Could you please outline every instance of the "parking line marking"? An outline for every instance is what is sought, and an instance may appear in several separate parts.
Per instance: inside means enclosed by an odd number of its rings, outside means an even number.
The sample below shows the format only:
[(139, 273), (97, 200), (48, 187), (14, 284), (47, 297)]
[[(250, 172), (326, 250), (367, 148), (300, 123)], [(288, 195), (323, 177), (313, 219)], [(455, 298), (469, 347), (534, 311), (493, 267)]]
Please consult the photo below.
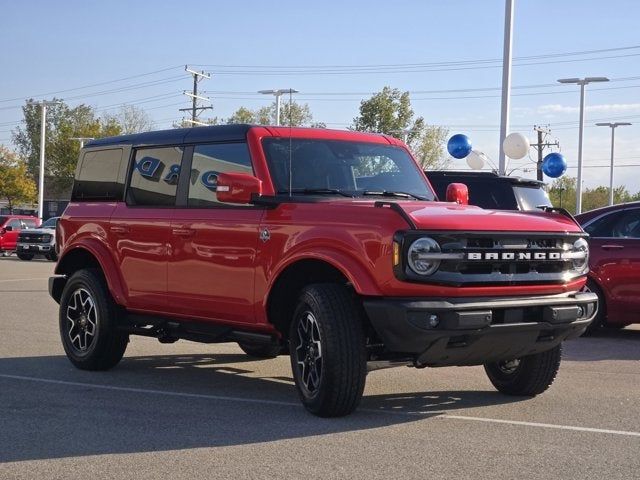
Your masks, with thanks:
[(31, 278), (10, 279), (0, 280), (0, 283), (13, 282), (27, 281), (38, 280), (48, 280), (49, 277), (39, 277), (33, 278), (29, 277)]
[[(131, 387), (125, 387), (61, 380), (6, 374), (0, 374), (0, 378), (10, 379), (52, 384), (134, 393), (153, 394), (171, 397), (181, 397), (258, 404), (262, 404), (302, 408), (301, 403), (274, 400), (227, 396), (179, 392)], [(377, 413), (429, 418), (433, 418), (512, 425), (529, 427), (555, 429), (591, 433), (597, 433), (640, 437), (640, 432), (615, 430), (542, 423), (488, 418), (446, 414), (441, 411), (405, 412), (380, 409), (360, 408), (359, 411), (370, 413)]]
[(598, 433), (621, 435), (629, 436), (640, 437), (640, 432), (614, 430), (585, 427), (552, 424), (511, 420), (507, 420), (477, 417), (450, 415), (446, 414), (439, 418), (490, 423), (505, 424), (532, 427), (553, 429), (577, 431), (581, 432)]

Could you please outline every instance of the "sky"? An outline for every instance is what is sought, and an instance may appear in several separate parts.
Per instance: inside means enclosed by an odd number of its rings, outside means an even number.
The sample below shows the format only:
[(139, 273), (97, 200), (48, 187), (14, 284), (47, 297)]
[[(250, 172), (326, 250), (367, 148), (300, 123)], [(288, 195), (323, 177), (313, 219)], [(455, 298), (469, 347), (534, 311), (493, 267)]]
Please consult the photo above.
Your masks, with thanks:
[[(333, 128), (346, 129), (357, 115), (360, 102), (388, 85), (411, 93), (414, 112), (431, 124), (446, 126), (451, 134), (464, 133), (470, 137), (474, 148), (498, 163), (504, 8), (504, 0), (343, 1), (303, 2), (225, 1), (126, 1), (92, 2), (71, 0), (18, 2), (1, 0), (0, 11), (0, 144), (11, 145), (11, 131), (22, 121), (21, 106), (26, 98), (62, 98), (72, 106), (82, 103), (94, 106), (99, 114), (116, 112), (122, 103), (144, 108), (158, 129), (168, 128), (184, 116), (178, 109), (190, 106), (182, 91), (192, 89), (192, 77), (184, 71), (186, 65), (212, 74), (198, 86), (212, 101), (213, 109), (202, 116), (228, 117), (239, 107), (257, 108), (269, 104), (274, 98), (256, 93), (262, 89), (295, 88), (297, 101), (309, 104), (315, 120)], [(558, 85), (557, 78), (607, 75), (612, 82), (587, 86), (584, 149), (584, 187), (608, 185), (610, 150), (610, 128), (593, 126), (595, 122), (626, 121), (635, 125), (616, 129), (616, 185), (624, 185), (634, 193), (640, 190), (640, 40), (637, 25), (640, 2), (629, 0), (515, 0), (511, 113), (510, 130), (535, 140), (534, 125), (548, 125), (569, 165), (568, 175), (576, 176), (579, 92), (577, 85)], [(522, 176), (535, 177), (532, 159), (509, 161), (508, 170)], [(464, 160), (454, 160), (450, 168), (467, 168)]]

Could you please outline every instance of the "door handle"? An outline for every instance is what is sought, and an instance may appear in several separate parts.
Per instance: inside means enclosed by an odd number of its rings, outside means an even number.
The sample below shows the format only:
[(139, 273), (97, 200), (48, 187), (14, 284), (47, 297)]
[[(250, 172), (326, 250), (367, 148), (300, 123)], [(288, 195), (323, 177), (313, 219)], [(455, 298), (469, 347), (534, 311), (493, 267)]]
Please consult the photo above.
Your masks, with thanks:
[(601, 248), (605, 250), (620, 250), (624, 249), (624, 246), (623, 245), (613, 244), (606, 244), (601, 246)]
[(130, 232), (129, 227), (125, 226), (110, 226), (110, 230), (112, 233), (121, 234), (125, 234)]
[(195, 234), (195, 230), (186, 228), (175, 228), (171, 230), (174, 235), (175, 235), (183, 237), (190, 237), (194, 235)]

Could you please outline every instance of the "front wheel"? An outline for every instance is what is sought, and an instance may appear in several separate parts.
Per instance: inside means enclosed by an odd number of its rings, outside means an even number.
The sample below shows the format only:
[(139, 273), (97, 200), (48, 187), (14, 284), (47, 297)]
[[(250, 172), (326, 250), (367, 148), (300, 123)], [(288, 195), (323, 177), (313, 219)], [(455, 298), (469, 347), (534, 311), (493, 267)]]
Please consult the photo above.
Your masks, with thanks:
[(295, 384), (302, 402), (306, 409), (316, 415), (323, 417), (335, 417), (347, 415), (357, 408), (362, 396), (367, 373), (365, 343), (361, 314), (351, 294), (345, 287), (335, 284), (314, 284), (303, 289), (290, 327), (289, 338), (290, 357)]
[(46, 259), (53, 262), (57, 262), (58, 257), (55, 251), (52, 251), (46, 255)]
[(560, 365), (562, 351), (560, 344), (552, 349), (544, 352), (512, 360), (488, 363), (483, 366), (491, 382), (497, 390), (504, 394), (518, 396), (535, 396), (547, 390), (554, 381)]
[(73, 274), (64, 287), (60, 303), (59, 320), (59, 326), (62, 343), (68, 358), (77, 368), (85, 370), (106, 370), (115, 366), (122, 358), (126, 349), (129, 335), (118, 330), (117, 319), (118, 314), (116, 305), (109, 292), (105, 281), (100, 271), (95, 269), (82, 269)]
[(17, 256), (20, 260), (26, 261), (30, 261), (35, 257), (33, 256), (35, 255), (31, 254), (18, 253)]

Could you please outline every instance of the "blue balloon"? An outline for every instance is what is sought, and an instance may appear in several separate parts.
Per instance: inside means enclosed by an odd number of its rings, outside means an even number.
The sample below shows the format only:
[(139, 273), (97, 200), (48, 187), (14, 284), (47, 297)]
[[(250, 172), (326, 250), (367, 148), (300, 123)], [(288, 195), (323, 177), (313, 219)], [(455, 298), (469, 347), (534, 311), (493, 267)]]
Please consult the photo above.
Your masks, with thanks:
[(543, 173), (549, 177), (553, 178), (557, 178), (563, 175), (566, 171), (567, 167), (567, 163), (564, 157), (559, 153), (554, 152), (549, 154), (544, 157), (542, 165), (542, 169)]
[(460, 159), (464, 158), (469, 155), (472, 150), (472, 145), (469, 139), (466, 135), (462, 134), (456, 134), (451, 137), (448, 141), (447, 145), (447, 149), (450, 155), (455, 158)]

